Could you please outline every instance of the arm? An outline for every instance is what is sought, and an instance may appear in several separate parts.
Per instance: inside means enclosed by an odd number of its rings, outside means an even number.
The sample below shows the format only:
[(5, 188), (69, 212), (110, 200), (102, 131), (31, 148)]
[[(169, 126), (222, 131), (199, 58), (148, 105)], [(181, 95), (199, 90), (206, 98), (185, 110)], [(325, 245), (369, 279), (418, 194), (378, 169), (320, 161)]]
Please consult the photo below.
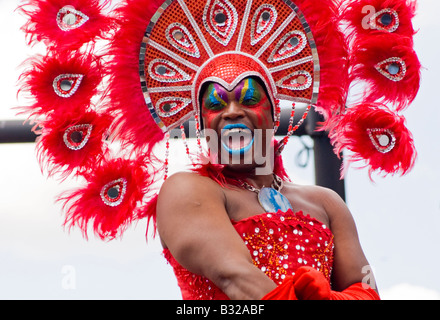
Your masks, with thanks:
[[(264, 297), (264, 299), (283, 299), (318, 300), (356, 300), (379, 299), (378, 294), (375, 289), (362, 282), (366, 275), (363, 271), (365, 266), (369, 266), (360, 244), (356, 228), (353, 218), (347, 207), (340, 197), (332, 191), (321, 188), (316, 188), (313, 193), (314, 201), (319, 201), (327, 213), (330, 221), (330, 228), (334, 236), (334, 242), (335, 246), (334, 255), (334, 262), (332, 276), (332, 288), (322, 273), (310, 267), (302, 267), (298, 269), (293, 277), (289, 277), (283, 284)], [(372, 273), (368, 274), (371, 285), (375, 284)]]
[[(376, 291), (374, 276), (369, 267), (369, 263), (365, 256), (360, 243), (355, 223), (351, 213), (342, 199), (335, 192), (325, 189), (326, 196), (323, 196), (324, 202), (324, 206), (329, 216), (330, 222), (330, 228), (334, 236), (334, 243), (335, 247), (334, 254), (334, 260), (332, 276), (332, 280), (333, 290), (342, 291), (354, 284), (362, 282), (367, 275), (371, 285)], [(367, 267), (370, 273), (365, 273)]]
[(164, 184), (159, 195), (157, 207), (157, 225), (162, 242), (171, 252), (174, 257), (183, 267), (192, 272), (206, 277), (212, 281), (231, 299), (260, 299), (277, 286), (270, 279), (253, 264), (250, 254), (244, 243), (232, 225), (225, 209), (225, 198), (221, 187), (210, 179), (191, 173), (179, 173), (169, 178)]

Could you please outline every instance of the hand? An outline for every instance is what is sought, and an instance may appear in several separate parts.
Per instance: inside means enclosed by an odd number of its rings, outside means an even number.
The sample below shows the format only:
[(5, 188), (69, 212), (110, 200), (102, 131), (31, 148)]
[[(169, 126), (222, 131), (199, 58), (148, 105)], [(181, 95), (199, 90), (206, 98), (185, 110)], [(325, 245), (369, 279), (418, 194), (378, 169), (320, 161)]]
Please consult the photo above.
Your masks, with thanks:
[(330, 284), (322, 273), (311, 267), (300, 267), (296, 272), (292, 279), (296, 297), (300, 300), (330, 300), (331, 296), (331, 291)]

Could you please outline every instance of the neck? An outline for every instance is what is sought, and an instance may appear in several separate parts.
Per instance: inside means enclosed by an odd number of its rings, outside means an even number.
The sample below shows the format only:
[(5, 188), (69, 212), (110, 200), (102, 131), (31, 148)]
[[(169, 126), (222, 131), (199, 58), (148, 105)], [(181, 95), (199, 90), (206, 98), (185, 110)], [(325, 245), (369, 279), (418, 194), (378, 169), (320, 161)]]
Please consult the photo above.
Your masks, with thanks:
[(246, 178), (246, 182), (250, 184), (255, 187), (255, 188), (260, 189), (264, 187), (271, 187), (274, 182), (274, 175), (272, 174), (268, 174), (270, 175), (256, 175), (250, 176)]
[(247, 171), (239, 170), (241, 171), (236, 171), (231, 168), (225, 168), (225, 175), (232, 177), (234, 177), (239, 180), (247, 183), (258, 189), (265, 187), (269, 187), (273, 184), (274, 180), (274, 176), (273, 172), (269, 172), (263, 175), (257, 174), (255, 168), (251, 170)]

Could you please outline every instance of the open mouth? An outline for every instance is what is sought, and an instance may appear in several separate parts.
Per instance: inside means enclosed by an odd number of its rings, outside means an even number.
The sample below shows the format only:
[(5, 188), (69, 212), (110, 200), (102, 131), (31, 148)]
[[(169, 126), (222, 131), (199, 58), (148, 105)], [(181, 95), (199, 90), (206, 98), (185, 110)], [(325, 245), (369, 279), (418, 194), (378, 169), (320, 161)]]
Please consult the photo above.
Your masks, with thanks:
[(253, 132), (244, 124), (231, 124), (225, 126), (222, 130), (221, 139), (223, 148), (231, 154), (243, 154), (250, 150), (254, 142)]

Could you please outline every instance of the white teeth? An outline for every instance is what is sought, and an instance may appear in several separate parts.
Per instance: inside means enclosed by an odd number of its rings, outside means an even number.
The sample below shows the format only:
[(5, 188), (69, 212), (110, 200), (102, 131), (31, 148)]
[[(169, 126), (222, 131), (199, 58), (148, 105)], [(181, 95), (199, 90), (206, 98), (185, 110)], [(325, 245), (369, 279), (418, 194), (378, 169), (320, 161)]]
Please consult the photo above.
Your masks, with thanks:
[(222, 130), (222, 139), (223, 143), (231, 149), (234, 150), (239, 150), (244, 147), (248, 146), (252, 142), (253, 138), (253, 135), (251, 130), (247, 128), (232, 128), (230, 129), (226, 129)]
[(226, 137), (233, 134), (240, 134), (246, 131), (247, 132), (250, 134), (251, 134), (250, 130), (241, 128), (232, 128), (234, 129), (229, 129), (223, 130), (223, 136)]

